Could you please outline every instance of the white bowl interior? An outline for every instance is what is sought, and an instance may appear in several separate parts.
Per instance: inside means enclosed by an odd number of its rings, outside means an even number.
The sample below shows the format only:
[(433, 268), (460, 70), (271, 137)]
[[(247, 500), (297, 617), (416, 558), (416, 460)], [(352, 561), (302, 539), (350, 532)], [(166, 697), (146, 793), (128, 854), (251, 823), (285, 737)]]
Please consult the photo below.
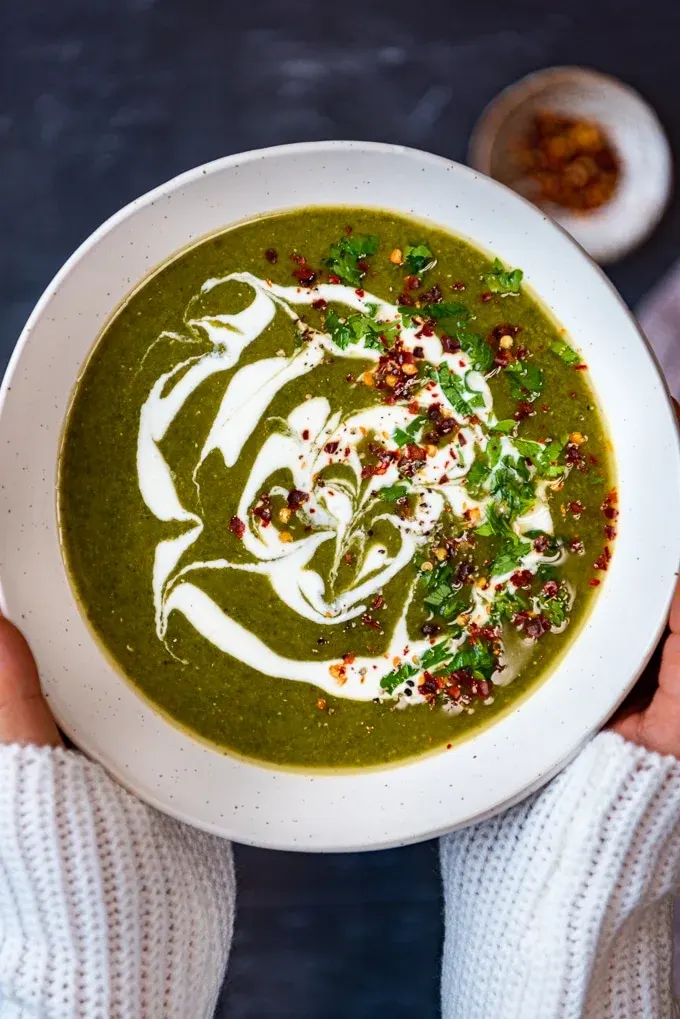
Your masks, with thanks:
[(622, 257), (650, 233), (662, 214), (670, 194), (672, 169), (670, 149), (664, 132), (654, 112), (638, 93), (611, 77), (582, 68), (555, 68), (533, 74), (505, 90), (487, 109), (475, 130), (470, 148), (470, 160), (472, 165), (521, 193), (523, 189), (511, 156), (512, 144), (525, 130), (537, 111), (548, 110), (600, 123), (622, 159), (622, 173), (618, 188), (611, 202), (587, 213), (573, 213), (554, 206), (549, 212), (598, 262), (607, 263)]
[[(413, 841), (468, 823), (516, 799), (554, 773), (614, 709), (631, 685), (659, 637), (680, 560), (680, 462), (673, 414), (660, 375), (630, 314), (601, 273), (550, 219), (506, 189), (467, 168), (412, 150), (362, 143), (321, 143), (290, 146), (227, 158), (179, 177), (124, 209), (92, 236), (52, 282), (30, 319), (6, 376), (0, 407), (0, 515), (0, 593), (6, 613), (23, 627), (34, 649), (51, 707), (69, 735), (131, 790), (167, 812), (206, 829), (247, 842), (288, 849), (333, 850), (377, 847)], [(429, 219), (523, 268), (527, 281), (582, 349), (616, 446), (621, 516), (618, 541), (611, 568), (583, 632), (548, 681), (506, 717), (455, 749), (392, 768), (349, 773), (307, 774), (274, 770), (212, 750), (160, 716), (121, 678), (91, 634), (75, 602), (61, 559), (56, 518), (55, 480), (61, 430), (74, 382), (103, 324), (134, 285), (154, 266), (199, 237), (245, 218), (282, 208), (330, 202), (339, 204), (383, 207)]]

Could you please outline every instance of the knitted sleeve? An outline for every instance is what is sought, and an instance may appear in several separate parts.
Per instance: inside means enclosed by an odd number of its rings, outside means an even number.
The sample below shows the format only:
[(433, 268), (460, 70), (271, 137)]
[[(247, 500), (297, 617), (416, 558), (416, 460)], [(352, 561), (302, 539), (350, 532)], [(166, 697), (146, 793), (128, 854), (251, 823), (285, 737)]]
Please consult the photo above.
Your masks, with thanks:
[(609, 732), (598, 736), (559, 777), (539, 793), (504, 814), (442, 839), (441, 852), (446, 918), (442, 981), (443, 1019), (526, 1019), (666, 1019), (673, 1014), (671, 901), (680, 873), (680, 761), (648, 752)]
[(0, 747), (0, 1019), (209, 1019), (213, 1014), (231, 942), (235, 895), (231, 850), (227, 842), (195, 831), (164, 816), (139, 802), (110, 779), (102, 768), (76, 753), (59, 749)]

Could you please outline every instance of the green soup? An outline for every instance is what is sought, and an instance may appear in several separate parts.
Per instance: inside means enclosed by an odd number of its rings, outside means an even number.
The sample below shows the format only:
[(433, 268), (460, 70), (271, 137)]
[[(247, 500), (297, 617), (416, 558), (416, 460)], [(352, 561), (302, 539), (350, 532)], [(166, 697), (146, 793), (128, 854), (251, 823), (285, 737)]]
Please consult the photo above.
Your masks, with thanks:
[(66, 561), (82, 607), (99, 638), (129, 680), (170, 717), (221, 748), (278, 764), (309, 767), (378, 765), (444, 747), (494, 719), (544, 677), (576, 633), (610, 561), (616, 511), (608, 443), (580, 356), (521, 284), (521, 270), (505, 267), (448, 233), (385, 211), (309, 208), (242, 224), (184, 251), (143, 281), (105, 328), (77, 385), (65, 429), (59, 477), (60, 523)]

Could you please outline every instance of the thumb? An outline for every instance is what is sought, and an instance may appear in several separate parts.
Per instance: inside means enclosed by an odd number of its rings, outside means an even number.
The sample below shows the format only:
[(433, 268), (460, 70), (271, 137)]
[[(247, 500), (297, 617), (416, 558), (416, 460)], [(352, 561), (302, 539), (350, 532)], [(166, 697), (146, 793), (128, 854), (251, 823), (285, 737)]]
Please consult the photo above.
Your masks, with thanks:
[(0, 745), (14, 743), (59, 746), (62, 742), (55, 723), (41, 690), (35, 661), (26, 641), (19, 631), (7, 620), (0, 616)]

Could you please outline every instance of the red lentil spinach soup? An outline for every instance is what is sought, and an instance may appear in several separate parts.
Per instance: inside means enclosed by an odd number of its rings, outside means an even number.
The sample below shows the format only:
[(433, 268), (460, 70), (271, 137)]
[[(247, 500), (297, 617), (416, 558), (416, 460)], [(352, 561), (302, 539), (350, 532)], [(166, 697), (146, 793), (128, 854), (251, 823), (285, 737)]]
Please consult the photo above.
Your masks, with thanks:
[(522, 275), (441, 230), (383, 211), (315, 207), (248, 222), (187, 249), (144, 281), (105, 328), (78, 383), (65, 430), (60, 469), (60, 526), (71, 579), (91, 624), (126, 676), (165, 713), (219, 747), (278, 764), (312, 767), (376, 765), (444, 747), (488, 722), (535, 684), (573, 638), (610, 561), (617, 509), (607, 440), (580, 355), (522, 286)]

